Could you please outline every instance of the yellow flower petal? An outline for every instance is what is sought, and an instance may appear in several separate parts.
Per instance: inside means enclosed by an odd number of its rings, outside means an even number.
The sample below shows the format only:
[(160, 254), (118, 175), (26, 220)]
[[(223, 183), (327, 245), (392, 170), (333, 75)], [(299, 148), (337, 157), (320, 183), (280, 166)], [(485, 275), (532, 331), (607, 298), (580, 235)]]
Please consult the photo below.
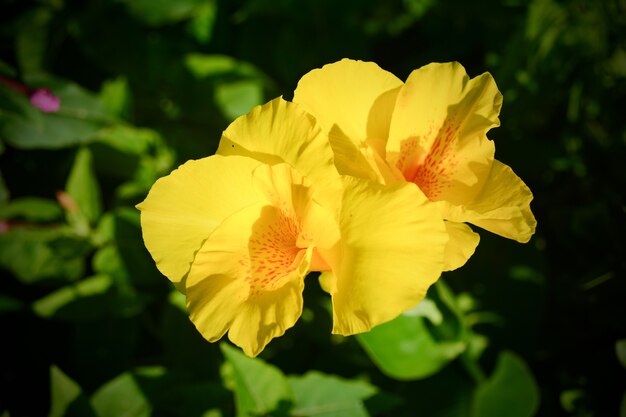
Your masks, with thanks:
[(290, 220), (277, 208), (259, 203), (242, 210), (225, 220), (204, 244), (197, 254), (186, 281), (187, 301), (191, 319), (201, 334), (209, 341), (217, 341), (230, 327), (229, 338), (251, 356), (257, 355), (272, 338), (280, 336), (297, 321), (302, 309), (302, 290), (314, 248), (302, 249), (295, 247), (297, 236), (291, 234)]
[(252, 187), (251, 173), (260, 163), (250, 158), (213, 156), (206, 158), (187, 162), (167, 176), (160, 179), (154, 184), (145, 200), (137, 206), (141, 211), (141, 223), (144, 242), (155, 261), (160, 271), (175, 283), (179, 283), (188, 272), (196, 252), (211, 233), (227, 216), (259, 200)]
[(387, 149), (389, 162), (402, 171), (406, 180), (416, 183), (431, 200), (462, 204), (472, 200), (482, 187), (490, 170), (494, 153), (494, 145), (485, 135), (488, 130), (499, 125), (498, 115), (502, 104), (502, 97), (491, 75), (486, 73), (470, 80), (462, 66), (457, 63), (430, 64), (412, 72), (398, 95), (392, 118)]
[(388, 164), (381, 155), (384, 155), (384, 141), (376, 139), (369, 139), (359, 146), (335, 125), (331, 129), (329, 136), (329, 141), (334, 153), (334, 162), (338, 172), (343, 175), (348, 175), (365, 179), (373, 180), (383, 184), (393, 182), (404, 180), (400, 171), (394, 167), (388, 165)]
[(449, 206), (446, 215), (447, 219), (459, 222), (468, 222), (497, 234), (523, 243), (528, 242), (535, 231), (536, 221), (530, 209), (530, 203), (533, 198), (532, 192), (516, 174), (507, 165), (495, 160), (485, 184), (483, 188), (473, 201), (463, 206)]
[(318, 120), (325, 132), (329, 132), (333, 125), (337, 125), (342, 132), (353, 141), (357, 148), (368, 139), (379, 139), (384, 141), (387, 137), (391, 115), (398, 90), (402, 83), (396, 76), (380, 68), (376, 63), (345, 59), (311, 71), (302, 77), (294, 93), (294, 102), (300, 103)]
[(257, 355), (271, 339), (281, 335), (296, 322), (302, 311), (302, 291), (306, 274), (310, 271), (330, 268), (318, 253), (318, 247), (334, 247), (339, 237), (338, 226), (331, 213), (320, 206), (312, 198), (312, 191), (303, 177), (285, 163), (272, 166), (262, 164), (252, 174), (252, 182), (263, 201), (244, 208), (224, 220), (208, 238), (196, 256), (186, 281), (188, 304), (191, 319), (205, 338), (211, 341), (219, 339), (227, 330), (231, 340), (251, 356)]
[(217, 152), (222, 155), (239, 155), (251, 157), (267, 164), (287, 163), (311, 181), (319, 185), (318, 191), (328, 199), (332, 199), (332, 194), (337, 191), (333, 188), (337, 181), (338, 174), (333, 164), (333, 155), (328, 140), (327, 135), (323, 133), (313, 117), (296, 104), (277, 98), (261, 106), (257, 106), (249, 113), (236, 119), (223, 133)]
[(464, 265), (473, 254), (479, 242), (480, 238), (478, 234), (472, 231), (470, 227), (463, 223), (445, 221), (446, 229), (449, 236), (449, 240), (445, 248), (444, 261), (444, 271), (450, 271), (459, 268)]
[(334, 318), (333, 333), (347, 335), (367, 331), (374, 326), (392, 319), (417, 304), (424, 296), (428, 288), (440, 276), (443, 266), (443, 257), (447, 236), (439, 207), (429, 202), (413, 184), (401, 183), (385, 186), (369, 181), (345, 178), (346, 190), (343, 197), (340, 224), (342, 236), (339, 249), (332, 254), (321, 253), (328, 259), (333, 271), (332, 280), (329, 285), (332, 297)]

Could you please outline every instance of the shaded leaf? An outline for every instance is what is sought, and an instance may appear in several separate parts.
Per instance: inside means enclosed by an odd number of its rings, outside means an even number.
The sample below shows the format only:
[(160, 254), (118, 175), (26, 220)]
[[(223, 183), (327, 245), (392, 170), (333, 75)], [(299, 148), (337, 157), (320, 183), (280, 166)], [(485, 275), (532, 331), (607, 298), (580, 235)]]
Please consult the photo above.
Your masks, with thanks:
[(41, 148), (46, 149), (54, 149), (78, 145), (91, 142), (94, 133), (104, 125), (113, 121), (111, 117), (107, 115), (97, 98), (85, 90), (69, 82), (38, 76), (31, 79), (31, 87), (38, 87), (50, 89), (54, 95), (60, 99), (60, 109), (56, 112), (46, 113), (31, 105), (27, 96), (0, 84), (0, 103), (3, 107), (0, 117), (0, 138), (16, 148), (27, 149)]
[(59, 289), (34, 302), (32, 307), (34, 312), (41, 317), (77, 321), (88, 321), (108, 317), (124, 317), (136, 314), (140, 311), (142, 306), (139, 300), (133, 294), (116, 287), (111, 277), (104, 275), (97, 275)]
[(186, 19), (194, 15), (197, 8), (201, 7), (207, 1), (203, 0), (160, 0), (156, 1), (146, 0), (124, 0), (130, 12), (138, 19), (147, 24), (155, 26), (171, 23)]
[(115, 79), (105, 81), (102, 86), (99, 96), (99, 99), (105, 112), (115, 117), (120, 117), (128, 113), (130, 105), (131, 96), (130, 89), (127, 80), (121, 76)]
[(467, 331), (460, 316), (460, 312), (450, 291), (440, 282), (429, 290), (429, 297), (415, 307), (391, 321), (375, 327), (371, 331), (357, 335), (357, 339), (376, 365), (388, 376), (398, 379), (418, 379), (427, 377), (437, 372), (464, 351), (467, 346)]
[(274, 412), (279, 413), (285, 411), (293, 401), (293, 394), (287, 379), (278, 368), (268, 364), (261, 360), (247, 357), (238, 349), (232, 347), (226, 343), (221, 343), (220, 347), (232, 372), (230, 381), (226, 381), (225, 385), (234, 390), (238, 417), (243, 417), (266, 414)]
[(301, 376), (290, 376), (288, 380), (295, 398), (293, 409), (290, 411), (291, 415), (303, 416), (332, 417), (367, 417), (368, 413), (364, 406), (363, 401), (377, 392), (375, 387), (363, 381), (345, 380), (335, 376), (323, 374), (313, 371)]
[(92, 405), (98, 417), (149, 417), (152, 412), (152, 406), (136, 380), (131, 373), (124, 373), (110, 381), (96, 391), (91, 398)]
[(46, 8), (38, 8), (31, 11), (24, 19), (20, 30), (16, 38), (16, 48), (19, 65), (22, 73), (27, 75), (41, 72), (43, 68), (45, 55), (48, 39), (48, 27), (52, 17), (52, 11)]
[(36, 222), (47, 222), (61, 219), (63, 213), (60, 206), (56, 201), (52, 200), (34, 197), (24, 197), (16, 199), (5, 205), (0, 206), (0, 219), (21, 219)]
[(523, 360), (511, 352), (501, 352), (495, 370), (488, 380), (482, 383), (475, 392), (472, 410), (472, 417), (500, 417), (504, 416), (515, 417), (531, 417), (535, 415), (539, 405), (539, 390), (532, 374)]
[(82, 276), (84, 269), (84, 257), (88, 253), (90, 246), (88, 242), (73, 235), (63, 228), (36, 229), (24, 228), (12, 228), (8, 231), (0, 234), (0, 266), (13, 272), (18, 279), (24, 283), (33, 283), (45, 279), (60, 278), (66, 281), (75, 280)]
[(66, 184), (66, 191), (72, 198), (78, 207), (79, 213), (83, 215), (90, 223), (94, 224), (101, 214), (102, 210), (101, 192), (97, 180), (91, 151), (87, 148), (81, 148), (77, 153)]
[(84, 395), (80, 386), (74, 381), (60, 370), (55, 364), (50, 367), (51, 405), (48, 417), (77, 417), (81, 416), (88, 417), (95, 416), (91, 408), (87, 399)]

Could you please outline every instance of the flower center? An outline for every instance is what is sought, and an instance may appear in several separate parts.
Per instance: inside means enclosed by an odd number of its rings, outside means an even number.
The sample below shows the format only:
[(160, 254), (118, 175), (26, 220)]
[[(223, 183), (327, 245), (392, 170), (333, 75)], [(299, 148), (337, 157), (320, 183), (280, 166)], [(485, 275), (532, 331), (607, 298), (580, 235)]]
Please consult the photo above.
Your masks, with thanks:
[(302, 228), (299, 221), (276, 207), (264, 207), (262, 218), (254, 225), (252, 235), (249, 242), (249, 261), (248, 268), (249, 272), (246, 281), (250, 286), (250, 295), (254, 296), (266, 291), (271, 291), (282, 287), (285, 278), (299, 267), (310, 243), (301, 237), (302, 233)]

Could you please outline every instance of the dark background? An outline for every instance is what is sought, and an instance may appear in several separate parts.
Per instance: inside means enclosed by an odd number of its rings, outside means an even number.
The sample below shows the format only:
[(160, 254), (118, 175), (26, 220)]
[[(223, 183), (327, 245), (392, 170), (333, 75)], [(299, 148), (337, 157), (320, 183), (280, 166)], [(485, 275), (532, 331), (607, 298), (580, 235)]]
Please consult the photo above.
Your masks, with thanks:
[[(153, 181), (186, 160), (211, 155), (228, 122), (254, 105), (280, 95), (290, 99), (299, 78), (312, 69), (345, 57), (374, 61), (403, 80), (414, 69), (433, 61), (460, 61), (472, 77), (489, 70), (504, 96), (500, 127), (488, 134), (496, 142), (496, 157), (512, 167), (534, 192), (533, 211), (538, 221), (537, 233), (526, 246), (481, 231), (481, 244), (467, 266), (442, 278), (458, 294), (467, 294), (483, 314), (473, 330), (489, 337), (489, 344), (479, 363), (489, 375), (499, 351), (512, 350), (527, 362), (539, 386), (542, 401), (537, 416), (619, 416), (626, 375), (616, 353), (616, 341), (626, 338), (626, 213), (626, 3), (622, 0), (447, 1), (421, 0), (304, 0), (62, 1), (0, 1), (0, 75), (30, 87), (74, 83), (101, 98), (104, 84), (116, 80), (119, 100), (107, 99), (100, 119), (96, 108), (84, 135), (72, 124), (54, 131), (67, 142), (29, 142), (29, 136), (13, 126), (11, 93), (6, 88), (0, 106), (3, 229), (0, 233), (0, 345), (0, 416), (46, 416), (50, 405), (50, 365), (55, 364), (80, 385), (87, 397), (115, 376), (139, 366), (160, 365), (190, 385), (209, 384), (211, 395), (192, 397), (185, 415), (202, 415), (198, 410), (216, 407), (226, 416), (233, 413), (232, 394), (221, 386), (219, 368), (223, 360), (219, 348), (204, 341), (170, 299), (170, 284), (158, 273), (143, 246), (132, 206), (141, 200)], [(315, 284), (306, 286), (305, 301), (313, 319), (301, 321), (283, 337), (272, 342), (261, 356), (289, 375), (314, 369), (351, 379), (364, 377), (397, 400), (382, 411), (367, 403), (370, 415), (470, 415), (448, 409), (448, 400), (470, 388), (456, 382), (467, 379), (457, 360), (432, 377), (415, 381), (398, 381), (380, 374), (354, 338), (332, 339), (324, 295)], [(78, 231), (83, 223), (67, 213), (29, 214), (7, 206), (23, 197), (39, 197), (53, 205), (56, 191), (69, 189), (67, 180), (80, 145), (89, 149), (102, 197), (102, 210), (87, 222), (94, 231), (106, 212), (109, 235), (88, 234), (23, 237), (18, 229), (56, 230), (62, 224)], [(96, 274), (112, 277), (114, 289), (84, 303), (46, 313), (33, 310), (33, 304), (53, 291)], [(98, 129), (119, 123), (147, 129), (144, 147), (136, 151), (92, 138)], [(199, 68), (189, 63), (191, 54), (208, 57)], [(179, 415), (165, 405), (155, 415)]]

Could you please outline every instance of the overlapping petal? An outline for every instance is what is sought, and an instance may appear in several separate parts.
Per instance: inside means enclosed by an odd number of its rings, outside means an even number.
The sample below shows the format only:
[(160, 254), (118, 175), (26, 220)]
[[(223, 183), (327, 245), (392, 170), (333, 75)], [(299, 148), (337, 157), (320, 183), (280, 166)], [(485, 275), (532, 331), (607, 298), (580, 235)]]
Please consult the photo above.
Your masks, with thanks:
[(446, 214), (446, 218), (459, 222), (469, 222), (494, 233), (523, 243), (528, 242), (535, 231), (536, 221), (530, 207), (533, 196), (531, 191), (521, 179), (507, 165), (495, 160), (484, 186), (474, 200), (464, 205), (457, 206), (449, 205)]
[(429, 202), (413, 184), (401, 183), (385, 186), (369, 181), (364, 181), (353, 178), (346, 178), (340, 218), (341, 238), (338, 250), (327, 256), (333, 274), (325, 274), (324, 286), (330, 291), (333, 303), (333, 333), (347, 335), (367, 331), (376, 325), (392, 319), (417, 304), (424, 296), (428, 288), (440, 276), (443, 266), (443, 254), (448, 239), (439, 208)]
[(311, 270), (326, 266), (317, 253), (319, 241), (320, 248), (336, 246), (339, 235), (338, 225), (331, 213), (320, 206), (311, 198), (313, 193), (306, 179), (286, 164), (261, 165), (252, 174), (251, 181), (261, 201), (240, 210), (224, 220), (206, 240), (197, 254), (186, 281), (186, 289), (191, 319), (204, 337), (211, 341), (219, 340), (228, 330), (229, 338), (251, 356), (258, 354), (271, 339), (281, 335), (296, 322), (302, 311), (302, 291), (306, 274)]
[(336, 188), (338, 174), (333, 162), (333, 154), (329, 144), (327, 135), (321, 130), (315, 119), (296, 104), (288, 102), (279, 97), (263, 105), (255, 107), (251, 112), (238, 118), (224, 131), (217, 151), (218, 155), (233, 155), (246, 156), (271, 165), (283, 162), (288, 164), (310, 180), (318, 185), (317, 189), (323, 199), (332, 199), (332, 194), (339, 192)]
[[(361, 94), (359, 89), (372, 90), (366, 82), (370, 80), (388, 80), (389, 74), (374, 64), (357, 61), (343, 60), (309, 72), (300, 82), (295, 96), (315, 117), (319, 117), (330, 130), (330, 142), (335, 153), (335, 163), (339, 172), (384, 183), (403, 181), (415, 183), (431, 201), (445, 208), (444, 216), (449, 222), (450, 243), (446, 251), (446, 271), (462, 266), (472, 254), (478, 243), (478, 236), (462, 223), (468, 222), (509, 238), (524, 242), (533, 235), (536, 222), (530, 209), (532, 194), (519, 178), (494, 159), (495, 147), (486, 135), (491, 128), (499, 126), (498, 116), (502, 103), (502, 97), (491, 75), (487, 73), (471, 79), (459, 63), (430, 64), (412, 72), (402, 87), (383, 88), (384, 82), (373, 83), (376, 87), (371, 95), (395, 97), (395, 101), (383, 100), (370, 100), (362, 100), (348, 110), (350, 99)], [(372, 130), (365, 127), (368, 120), (375, 120), (382, 139), (371, 135)]]
[(493, 143), (485, 135), (490, 128), (500, 125), (498, 116), (503, 99), (492, 77), (487, 73), (470, 80), (461, 64), (456, 63), (434, 64), (427, 65), (412, 72), (398, 95), (392, 118), (387, 149), (390, 154), (389, 161), (402, 171), (407, 181), (415, 182), (430, 199), (436, 201), (447, 201), (453, 204), (461, 204), (470, 200), (480, 191), (489, 172), (495, 150)]
[(141, 211), (141, 222), (144, 241), (160, 271), (174, 283), (181, 282), (189, 270), (195, 254), (202, 244), (218, 225), (228, 216), (246, 206), (258, 201), (251, 179), (252, 171), (261, 164), (253, 159), (240, 157), (227, 158), (219, 156), (190, 161), (182, 165), (167, 176), (160, 179), (154, 184), (145, 200), (137, 206)]
[(307, 111), (314, 115), (326, 133), (335, 125), (358, 147), (368, 139), (386, 140), (388, 133), (391, 114), (398, 90), (402, 85), (402, 81), (389, 72), (383, 70), (375, 63), (344, 59), (311, 71), (302, 77), (294, 93), (294, 102), (302, 104)]
[(450, 221), (446, 221), (445, 224), (449, 240), (446, 246), (444, 256), (444, 271), (450, 271), (459, 268), (465, 264), (473, 254), (479, 242), (480, 238), (478, 234), (472, 231), (470, 227), (464, 223)]

